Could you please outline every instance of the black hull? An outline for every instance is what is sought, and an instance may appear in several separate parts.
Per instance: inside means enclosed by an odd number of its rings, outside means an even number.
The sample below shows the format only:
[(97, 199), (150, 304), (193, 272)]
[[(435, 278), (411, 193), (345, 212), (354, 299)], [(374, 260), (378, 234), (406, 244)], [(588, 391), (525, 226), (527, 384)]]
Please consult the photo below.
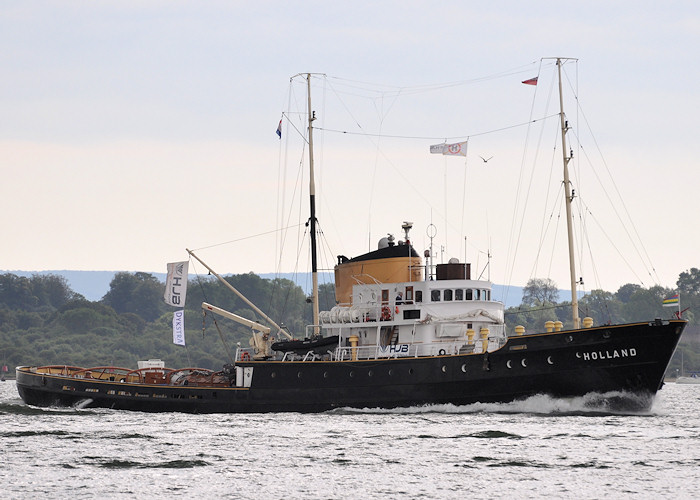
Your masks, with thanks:
[(651, 322), (513, 337), (499, 350), (485, 354), (451, 355), (432, 357), (347, 361), (254, 361), (237, 363), (239, 367), (253, 367), (251, 387), (204, 387), (134, 384), (92, 380), (34, 373), (25, 367), (17, 368), (17, 386), (21, 397), (28, 404), (39, 406), (66, 406), (97, 407), (154, 412), (223, 413), (261, 412), (319, 412), (341, 407), (364, 408), (390, 408), (434, 404), (462, 405), (475, 403), (508, 402), (539, 394), (560, 398), (582, 396), (589, 393), (625, 392), (642, 396), (642, 406), (650, 406), (654, 395), (663, 383), (664, 374), (686, 323), (682, 321)]

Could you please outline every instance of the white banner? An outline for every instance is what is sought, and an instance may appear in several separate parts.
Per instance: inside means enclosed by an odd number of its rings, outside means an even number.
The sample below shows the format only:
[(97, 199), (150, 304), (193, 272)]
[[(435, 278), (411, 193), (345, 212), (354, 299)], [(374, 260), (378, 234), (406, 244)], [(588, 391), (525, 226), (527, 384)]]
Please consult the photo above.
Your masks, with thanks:
[(442, 143), (444, 144), (432, 145), (430, 147), (430, 153), (457, 156), (466, 156), (467, 146), (467, 141), (451, 144)]
[(186, 295), (188, 272), (188, 260), (181, 262), (167, 263), (167, 274), (164, 297), (166, 304), (176, 307), (184, 307)]
[(174, 312), (173, 321), (173, 343), (177, 345), (185, 346), (184, 318), (184, 310), (178, 310)]

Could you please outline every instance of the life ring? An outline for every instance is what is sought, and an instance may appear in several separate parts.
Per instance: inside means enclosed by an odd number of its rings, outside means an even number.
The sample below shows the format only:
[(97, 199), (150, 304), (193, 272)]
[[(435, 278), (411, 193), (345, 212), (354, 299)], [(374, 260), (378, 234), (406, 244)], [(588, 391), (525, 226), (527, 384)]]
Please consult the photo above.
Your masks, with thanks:
[(440, 349), (438, 354), (441, 356), (446, 355), (446, 353), (445, 349)]
[(381, 320), (383, 320), (385, 321), (390, 319), (391, 317), (391, 311), (389, 307), (387, 306), (383, 306), (381, 312)]
[(241, 353), (241, 360), (244, 361), (250, 361), (250, 356), (248, 352), (245, 351)]

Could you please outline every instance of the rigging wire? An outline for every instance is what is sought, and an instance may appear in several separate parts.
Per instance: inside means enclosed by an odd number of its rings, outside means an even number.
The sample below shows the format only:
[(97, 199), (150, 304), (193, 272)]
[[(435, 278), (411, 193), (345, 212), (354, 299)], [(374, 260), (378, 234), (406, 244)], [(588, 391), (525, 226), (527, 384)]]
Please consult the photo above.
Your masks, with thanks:
[[(525, 172), (524, 168), (527, 154), (527, 146), (531, 129), (531, 126), (528, 125), (526, 133), (525, 144), (522, 155), (515, 200), (513, 211), (507, 254), (510, 267), (509, 271), (506, 267), (507, 278), (503, 281), (506, 282), (504, 303), (507, 299), (508, 293), (515, 268), (515, 256), (517, 252), (522, 231), (522, 224), (516, 238), (515, 232), (519, 201), (523, 187), (524, 176)], [(533, 95), (530, 112), (530, 120), (534, 113), (538, 87), (536, 86)], [(541, 62), (537, 74), (538, 80), (541, 72)], [(527, 205), (527, 200), (523, 208), (524, 212)], [(512, 262), (509, 260), (512, 255)]]
[(554, 235), (552, 241), (551, 252), (549, 258), (549, 266), (547, 272), (547, 277), (550, 278), (551, 276), (555, 253), (556, 249), (557, 237), (559, 233), (559, 230), (562, 217), (562, 210), (564, 209), (565, 201), (565, 191), (562, 182), (562, 188), (560, 191), (562, 195), (559, 202), (559, 208), (558, 213), (556, 218), (556, 222), (554, 230)]
[(520, 127), (527, 126), (558, 116), (558, 112), (551, 115), (547, 115), (520, 123), (486, 131), (473, 133), (467, 135), (447, 136), (419, 136), (397, 135), (384, 134), (380, 133), (356, 132), (351, 131), (325, 128), (316, 128), (316, 130), (321, 130), (325, 132), (329, 132), (346, 135), (353, 135), (369, 137), (376, 137), (396, 139), (419, 140), (430, 140), (434, 141), (439, 140), (449, 141), (462, 139), (465, 140), (472, 138), (496, 133)]
[[(466, 262), (466, 242), (462, 247), (462, 238), (466, 239), (465, 224), (466, 202), (467, 184), (468, 162), (468, 158), (469, 140), (468, 137), (465, 146), (464, 174), (464, 178), (462, 194), (462, 208), (461, 212), (460, 233), (460, 254), (462, 254), (462, 250), (464, 250), (465, 256), (465, 264)], [(487, 219), (488, 222), (488, 216)]]
[[(360, 82), (333, 77), (327, 78), (324, 82), (324, 106), (326, 89), (335, 95), (354, 123), (357, 130), (346, 130), (323, 126), (314, 128), (321, 132), (361, 136), (367, 138), (374, 147), (375, 151), (375, 158), (372, 178), (376, 179), (380, 159), (384, 159), (428, 205), (433, 206), (423, 195), (421, 190), (416, 189), (397, 166), (389, 159), (383, 150), (384, 139), (429, 140), (440, 140), (469, 139), (477, 136), (494, 133), (522, 126), (527, 126), (526, 138), (528, 143), (533, 129), (533, 124), (543, 122), (539, 134), (538, 146), (541, 143), (547, 119), (558, 116), (559, 112), (533, 120), (537, 90), (533, 99), (530, 114), (530, 120), (526, 122), (480, 133), (456, 136), (422, 136), (392, 135), (384, 133), (385, 121), (400, 98), (426, 92), (430, 92), (454, 86), (475, 84), (495, 78), (514, 75), (528, 70), (519, 69), (518, 71), (502, 72), (487, 77), (443, 84), (408, 87), (396, 87)], [(518, 189), (518, 195), (513, 213), (513, 221), (508, 251), (509, 256), (513, 255), (513, 259), (505, 282), (510, 284), (515, 270), (515, 256), (521, 243), (523, 227), (522, 221), (530, 203), (529, 199), (534, 175), (534, 160), (532, 170), (525, 168), (528, 151), (527, 145), (523, 152)], [(371, 100), (379, 119), (379, 129), (377, 133), (369, 133), (359, 119), (350, 110), (345, 101), (346, 96), (355, 96)], [(587, 230), (588, 226), (586, 212), (579, 194), (576, 204), (579, 212), (577, 216), (581, 231), (577, 240), (577, 245), (580, 264), (582, 268), (585, 261), (582, 256), (586, 253), (586, 246), (589, 254), (592, 245)], [(582, 114), (585, 124), (590, 128), (581, 108), (578, 95), (578, 65), (577, 64), (574, 85), (568, 72), (564, 72), (568, 85), (572, 88), (576, 103), (576, 123), (579, 124)], [(552, 224), (551, 214), (550, 221), (546, 223), (547, 213), (546, 207), (549, 203), (551, 183), (550, 181), (542, 216), (542, 229), (540, 238), (542, 242), (548, 233), (544, 226)], [(464, 206), (466, 197), (463, 197), (462, 218), (460, 233), (464, 232)], [(587, 158), (587, 154), (578, 137), (577, 149)], [(550, 65), (540, 60), (537, 75), (541, 75), (543, 68)], [(576, 183), (580, 184), (580, 168), (575, 168), (575, 175)], [(374, 186), (370, 192), (370, 214), (374, 199)], [(546, 104), (548, 110), (554, 83), (553, 81)], [(447, 207), (445, 207), (443, 217), (446, 221), (446, 225), (451, 226), (447, 220)], [(465, 160), (465, 187), (467, 182), (467, 169)], [(633, 226), (634, 232), (640, 242), (637, 228)], [(526, 190), (525, 182), (529, 177), (529, 183)], [(593, 272), (597, 279), (597, 271), (594, 266)], [(629, 240), (634, 241), (632, 235), (628, 233)], [(621, 214), (616, 211), (618, 218), (622, 220)], [(514, 224), (520, 218), (522, 224)], [(289, 120), (289, 112), (284, 117)], [(628, 217), (630, 212), (624, 207)], [(604, 162), (610, 176), (608, 165)], [(606, 196), (612, 202), (608, 192)], [(556, 199), (561, 201), (558, 194)], [(537, 270), (537, 263), (533, 269)], [(369, 235), (372, 235), (370, 226)], [(577, 161), (580, 156), (576, 154)], [(369, 219), (368, 226), (372, 223)], [(647, 259), (648, 255), (644, 249)], [(526, 67), (531, 68), (532, 64)]]
[[(593, 172), (598, 183), (610, 205), (640, 261), (646, 268), (647, 275), (654, 283), (659, 284), (659, 279), (654, 266), (626, 205), (613, 176), (610, 168), (604, 157), (581, 104), (578, 88), (578, 63), (576, 63), (575, 83), (570, 78), (568, 72), (564, 71), (565, 80), (574, 98), (576, 105), (576, 117), (577, 125), (582, 119), (593, 142), (616, 194), (616, 198), (622, 207), (626, 219), (621, 215), (615, 202), (609, 193), (595, 166), (582, 142), (578, 133), (579, 127), (572, 131), (577, 143), (578, 157), (586, 159)], [(586, 213), (586, 208), (582, 204), (582, 199), (579, 192), (577, 203), (581, 214)], [(579, 254), (583, 256), (584, 236), (579, 239), (580, 245)], [(580, 168), (575, 170), (578, 185), (580, 185)], [(581, 224), (581, 231), (585, 230), (585, 226)], [(595, 262), (591, 255), (591, 263)], [(625, 263), (629, 266), (629, 262), (625, 259)], [(639, 279), (638, 274), (633, 274)], [(631, 233), (629, 228), (631, 225)]]
[[(509, 78), (521, 74), (530, 73), (532, 66), (536, 65), (538, 61), (534, 61), (531, 63), (481, 77), (451, 82), (398, 87), (391, 85), (373, 83), (347, 79), (339, 77), (328, 77), (338, 81), (340, 86), (369, 93), (387, 95), (394, 93), (400, 93), (404, 95), (412, 95), (437, 91), (461, 86), (465, 86), (492, 81), (498, 79)], [(369, 95), (346, 92), (346, 94), (371, 99)], [(543, 61), (539, 61), (540, 66)]]
[(581, 114), (597, 151), (600, 156), (603, 165), (617, 196), (617, 199), (622, 206), (625, 215), (633, 234), (630, 233), (628, 226), (623, 219), (607, 190), (587, 152), (587, 150), (582, 145), (580, 149), (583, 155), (588, 161), (596, 177), (618, 220), (622, 225), (629, 240), (632, 244), (642, 263), (646, 266), (648, 266), (647, 273), (652, 281), (657, 284), (660, 282), (658, 275), (654, 266), (626, 205), (613, 176), (610, 168), (602, 153), (585, 114), (581, 108)]
[(256, 238), (263, 236), (280, 232), (300, 226), (303, 223), (285, 226), (281, 228), (263, 232), (235, 239), (196, 248), (191, 250), (194, 251), (204, 250), (234, 243), (251, 239)]
[(613, 240), (607, 233), (603, 228), (603, 227), (588, 206), (585, 207), (590, 216), (597, 225), (602, 234), (603, 234), (610, 244), (616, 251), (620, 257), (641, 284), (644, 286), (646, 286), (643, 281), (634, 270), (629, 261), (615, 244)]
[(595, 289), (602, 289), (601, 282), (597, 267), (595, 263), (596, 262), (593, 256), (593, 252), (589, 235), (587, 218), (588, 212), (583, 205), (583, 200), (581, 200), (581, 204), (584, 209), (581, 214), (582, 226), (585, 228), (583, 232), (588, 250), (588, 253), (590, 258), (592, 270), (594, 277)]
[[(375, 163), (372, 178), (376, 179), (379, 157), (381, 156), (425, 202), (428, 206), (432, 206), (430, 201), (425, 198), (422, 191), (416, 188), (386, 155), (381, 147), (381, 138), (439, 140), (465, 139), (500, 132), (542, 121), (559, 115), (555, 114), (531, 120), (525, 123), (520, 123), (483, 132), (479, 132), (466, 136), (422, 136), (391, 135), (382, 133), (381, 128), (379, 133), (370, 133), (366, 131), (360, 122), (347, 105), (341, 96), (343, 92), (338, 88), (340, 79), (330, 77), (329, 87), (348, 114), (359, 131), (340, 130), (323, 127), (316, 127), (316, 129), (325, 132), (363, 136), (369, 139), (375, 150)], [(380, 127), (383, 127), (383, 123), (386, 117), (400, 97), (414, 93), (415, 88), (400, 87), (389, 93), (382, 89), (372, 91), (375, 96), (373, 103), (380, 116)], [(506, 71), (478, 81), (514, 75), (514, 71)], [(373, 181), (371, 185), (369, 214), (374, 200), (374, 187), (377, 182)], [(371, 218), (368, 223), (368, 245), (371, 249)], [(384, 104), (387, 95), (394, 98), (385, 112)], [(419, 87), (418, 91), (432, 91), (433, 87)], [(448, 226), (452, 227), (446, 215), (442, 216)], [(448, 84), (447, 87), (465, 83), (458, 82), (454, 84)], [(439, 85), (434, 88), (444, 88), (446, 85)], [(372, 138), (379, 138), (374, 142)], [(461, 231), (458, 227), (454, 229)], [(403, 91), (408, 88), (408, 92)]]

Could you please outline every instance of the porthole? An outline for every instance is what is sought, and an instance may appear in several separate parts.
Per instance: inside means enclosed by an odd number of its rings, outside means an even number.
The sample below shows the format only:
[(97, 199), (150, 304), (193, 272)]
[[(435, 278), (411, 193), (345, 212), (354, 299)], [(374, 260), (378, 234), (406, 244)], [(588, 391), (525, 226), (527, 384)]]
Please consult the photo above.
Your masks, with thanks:
[(408, 375), (413, 375), (414, 371), (414, 369), (413, 368), (409, 368), (408, 373), (410, 374)]
[(444, 364), (441, 368), (441, 369), (443, 373), (447, 373), (447, 368)]
[(270, 378), (276, 378), (276, 372), (272, 371), (274, 372), (271, 372), (270, 376), (272, 377)]
[(604, 339), (609, 339), (611, 335), (611, 333), (609, 330), (605, 330), (602, 335)]
[(573, 336), (569, 335), (565, 337), (566, 342), (569, 343), (573, 342)]
[(368, 371), (368, 376), (371, 377), (373, 376), (373, 371), (371, 370)]
[(467, 366), (466, 364), (462, 364), (461, 369), (463, 373), (466, 373), (467, 371)]
[(324, 372), (323, 376), (324, 378), (328, 378), (329, 377), (329, 373), (327, 371), (325, 372)]
[(389, 369), (388, 374), (389, 376), (393, 376), (394, 373), (393, 369)]
[(355, 373), (354, 371), (350, 371), (349, 374), (350, 377), (353, 378), (355, 377)]
[(509, 359), (506, 363), (506, 365), (508, 369), (512, 369), (512, 361), (510, 360)]
[(527, 363), (526, 359), (523, 358), (521, 361), (521, 365), (524, 367), (528, 366), (527, 365)]
[(300, 370), (298, 373), (298, 378), (301, 379), (302, 377), (302, 373)]

